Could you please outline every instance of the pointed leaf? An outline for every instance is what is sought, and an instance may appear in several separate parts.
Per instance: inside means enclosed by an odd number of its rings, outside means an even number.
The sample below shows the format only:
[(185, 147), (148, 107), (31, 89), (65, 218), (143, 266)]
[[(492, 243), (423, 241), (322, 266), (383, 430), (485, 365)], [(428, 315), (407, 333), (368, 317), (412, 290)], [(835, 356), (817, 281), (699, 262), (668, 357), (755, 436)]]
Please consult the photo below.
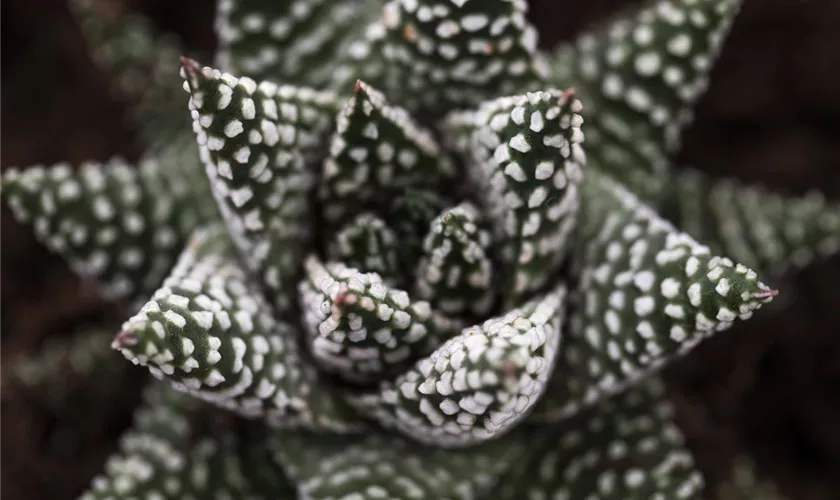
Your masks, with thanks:
[(328, 83), (337, 64), (342, 58), (350, 39), (379, 12), (372, 4), (381, 4), (381, 0), (310, 0), (297, 2), (261, 0), (226, 0), (218, 4), (215, 28), (219, 41), (216, 63), (222, 70), (235, 74), (246, 74), (258, 81), (265, 79), (321, 88)]
[(787, 197), (771, 192), (759, 185), (747, 185), (733, 179), (712, 179), (698, 171), (686, 170), (675, 171), (672, 184), (674, 188), (667, 200), (666, 210), (677, 226), (708, 245), (716, 252), (731, 256), (744, 264), (777, 277), (792, 268), (801, 268), (817, 259), (840, 253), (840, 202), (827, 200), (820, 192), (813, 191), (801, 196)]
[(308, 163), (324, 144), (323, 140), (331, 129), (337, 104), (332, 94), (263, 81), (259, 85), (250, 78), (238, 78), (207, 67), (200, 68), (195, 61), (184, 60), (184, 74), (191, 97), (190, 106), (202, 155), (217, 203), (241, 257), (268, 290), (275, 307), (283, 313), (290, 310), (302, 258), (312, 241), (312, 213), (310, 195), (316, 179), (315, 172)]
[[(582, 34), (573, 46), (561, 47), (554, 63), (559, 69), (553, 84), (578, 88), (587, 107), (582, 111), (587, 124), (587, 149), (592, 165), (608, 173), (647, 199), (664, 191), (669, 155), (678, 151), (680, 133), (692, 119), (691, 108), (708, 87), (709, 73), (743, 0), (658, 0), (626, 17), (620, 17), (596, 31)], [(571, 62), (574, 69), (571, 79), (564, 76)]]
[(222, 228), (216, 227), (198, 233), (184, 251), (169, 277), (140, 312), (126, 322), (112, 344), (127, 358), (138, 365), (146, 366), (155, 377), (169, 380), (176, 389), (252, 419), (263, 419), (270, 425), (280, 427), (328, 428), (339, 431), (353, 430), (357, 425), (352, 416), (337, 400), (329, 383), (321, 379), (299, 352), (297, 332), (293, 326), (275, 319), (269, 306), (237, 261), (231, 244)]
[(527, 6), (525, 1), (497, 0), (438, 2), (427, 0), (392, 0), (385, 5), (380, 21), (368, 27), (364, 37), (349, 54), (351, 61), (349, 67), (337, 72), (337, 79), (361, 78), (381, 87), (411, 111), (420, 111), (438, 117), (454, 108), (470, 107), (495, 96), (536, 89), (549, 71), (537, 52), (537, 30), (526, 20)]
[(70, 0), (69, 5), (91, 50), (94, 60), (111, 74), (117, 91), (132, 101), (132, 118), (142, 129), (147, 139), (155, 143), (168, 140), (170, 135), (188, 123), (182, 107), (187, 102), (178, 88), (179, 56), (181, 52), (178, 39), (156, 32), (148, 18), (133, 12), (114, 12), (114, 7), (94, 0)]
[(485, 103), (475, 112), (455, 113), (446, 121), (445, 128), (453, 138), (450, 144), (466, 154), (471, 178), (501, 241), (501, 258), (507, 283), (503, 291), (507, 305), (515, 305), (524, 297), (542, 288), (560, 267), (567, 252), (569, 240), (576, 223), (580, 200), (578, 186), (587, 159), (581, 146), (584, 137), (581, 131), (580, 102), (571, 97), (572, 93), (553, 90), (497, 99)]
[(461, 500), (481, 498), (492, 490), (502, 472), (510, 466), (523, 452), (525, 445), (520, 433), (464, 450), (449, 450), (424, 446), (396, 436), (373, 433), (364, 436), (344, 439), (301, 432), (285, 432), (276, 436), (269, 445), (273, 449), (277, 460), (298, 484), (302, 497), (313, 500), (324, 500), (342, 498), (379, 498)]
[(391, 287), (400, 281), (399, 243), (397, 234), (380, 217), (368, 212), (359, 215), (335, 234), (332, 241), (327, 249), (328, 260), (344, 263), (348, 267), (358, 269), (363, 272), (375, 273), (383, 277), (383, 282)]
[(418, 358), (428, 354), (444, 341), (458, 332), (458, 323), (433, 310), (426, 301), (413, 301), (405, 291), (391, 288), (384, 284), (381, 277), (373, 273), (363, 273), (339, 263), (322, 264), (316, 257), (310, 256), (305, 260), (306, 277), (299, 286), (304, 319), (312, 354), (323, 370), (337, 373), (345, 379), (356, 382), (371, 382), (400, 373)]
[(74, 170), (65, 162), (50, 166), (36, 165), (20, 170), (13, 167), (6, 171), (2, 180), (4, 196), (18, 221), (32, 224), (37, 238), (51, 250), (66, 259), (74, 271), (82, 277), (95, 279), (101, 284), (104, 295), (114, 300), (144, 301), (159, 285), (176, 260), (189, 232), (199, 220), (199, 214), (191, 188), (180, 175), (171, 158), (146, 157), (136, 169), (117, 156), (104, 163), (86, 162)]
[(576, 413), (582, 405), (588, 405), (619, 391), (694, 348), (700, 341), (731, 326), (735, 320), (748, 318), (777, 293), (759, 281), (754, 271), (725, 257), (711, 255), (709, 249), (673, 227), (619, 184), (592, 170), (583, 184), (584, 204), (579, 246), (574, 264), (579, 280), (567, 341), (551, 385), (538, 411), (560, 417)]
[(439, 191), (451, 186), (456, 174), (453, 162), (442, 150), (430, 132), (416, 123), (404, 109), (390, 105), (382, 93), (358, 80), (355, 86), (355, 95), (346, 104), (337, 121), (337, 129), (330, 146), (330, 155), (324, 163), (321, 197), (325, 205), (324, 216), (329, 223), (347, 222), (348, 218), (366, 209), (387, 207), (394, 197), (409, 188)]
[(654, 376), (624, 393), (606, 400), (574, 417), (560, 423), (533, 428), (528, 436), (529, 448), (514, 464), (509, 473), (503, 476), (495, 498), (502, 500), (528, 498), (555, 498), (572, 499), (595, 498), (606, 500), (653, 498), (672, 499), (701, 499), (704, 481), (678, 427), (673, 422), (674, 409), (667, 400), (660, 380)]
[(495, 275), (490, 255), (492, 239), (491, 234), (481, 219), (478, 209), (471, 203), (465, 202), (441, 214), (432, 222), (430, 231), (424, 239), (423, 252), (416, 274), (416, 296), (427, 301), (447, 315), (459, 317), (465, 314), (475, 317), (486, 317), (495, 304), (496, 294), (493, 288)]
[(419, 442), (445, 448), (465, 447), (501, 437), (509, 432), (526, 417), (542, 395), (554, 367), (560, 344), (565, 288), (561, 285), (548, 294), (506, 314), (465, 330), (459, 335), (449, 340), (428, 357), (421, 360), (394, 381), (384, 381), (376, 392), (349, 397), (361, 412), (375, 419), (386, 428), (393, 428)]

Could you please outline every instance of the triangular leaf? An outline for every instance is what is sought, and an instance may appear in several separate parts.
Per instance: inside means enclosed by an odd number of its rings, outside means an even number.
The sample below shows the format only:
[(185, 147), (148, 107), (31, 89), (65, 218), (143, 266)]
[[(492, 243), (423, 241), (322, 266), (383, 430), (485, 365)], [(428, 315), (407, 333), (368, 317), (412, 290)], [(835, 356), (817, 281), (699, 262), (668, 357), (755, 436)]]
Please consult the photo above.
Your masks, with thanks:
[[(595, 31), (582, 34), (574, 44), (561, 47), (554, 63), (559, 68), (551, 83), (563, 86), (575, 86), (586, 105), (583, 114), (587, 124), (587, 149), (592, 165), (608, 173), (645, 198), (658, 195), (664, 189), (669, 155), (677, 152), (681, 132), (692, 119), (692, 107), (708, 87), (709, 73), (743, 0), (657, 0), (648, 6), (616, 19)], [(571, 77), (567, 75), (570, 65), (574, 68)]]
[(689, 351), (705, 338), (729, 328), (736, 320), (748, 318), (777, 293), (759, 281), (755, 272), (724, 257), (713, 256), (708, 249), (674, 227), (619, 184), (591, 170), (583, 184), (584, 200), (579, 244), (574, 264), (578, 280), (567, 341), (550, 387), (538, 410), (557, 418), (576, 413), (580, 408), (620, 391)]
[(572, 97), (572, 92), (551, 91), (501, 98), (484, 103), (477, 111), (455, 113), (447, 119), (444, 126), (450, 137), (451, 145), (465, 154), (469, 165), (468, 173), (492, 223), (501, 246), (502, 273), (505, 284), (502, 290), (507, 306), (516, 305), (525, 297), (545, 286), (563, 263), (576, 222), (580, 199), (578, 186), (582, 178), (586, 157), (581, 146), (583, 139), (580, 101)]
[(333, 116), (339, 106), (332, 94), (263, 81), (259, 84), (247, 77), (238, 78), (184, 59), (184, 75), (187, 82), (194, 125), (202, 155), (217, 203), (242, 259), (268, 290), (275, 305), (281, 313), (290, 310), (302, 258), (312, 241), (312, 212), (310, 196), (317, 174), (308, 163), (317, 157), (333, 124)]
[(393, 381), (382, 382), (376, 392), (350, 397), (355, 407), (387, 428), (393, 428), (419, 442), (445, 448), (470, 446), (505, 435), (526, 417), (542, 395), (553, 370), (560, 346), (566, 291), (562, 285), (555, 290), (500, 317), (490, 319), (479, 325), (465, 329)]
[(338, 401), (329, 382), (321, 378), (299, 351), (296, 327), (275, 319), (270, 307), (236, 259), (231, 243), (221, 228), (215, 227), (198, 233), (185, 249), (169, 277), (140, 312), (126, 322), (112, 344), (130, 361), (148, 367), (154, 377), (169, 380), (175, 388), (249, 418), (260, 418), (272, 426), (287, 427), (327, 428), (338, 431), (352, 430), (358, 427), (353, 415)]

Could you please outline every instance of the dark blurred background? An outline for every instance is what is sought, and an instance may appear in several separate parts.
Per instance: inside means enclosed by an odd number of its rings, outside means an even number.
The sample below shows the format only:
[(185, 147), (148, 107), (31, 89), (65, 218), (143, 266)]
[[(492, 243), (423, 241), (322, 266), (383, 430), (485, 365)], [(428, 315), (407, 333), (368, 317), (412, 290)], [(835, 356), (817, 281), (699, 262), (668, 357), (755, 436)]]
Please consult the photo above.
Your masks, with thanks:
[[(668, 371), (683, 428), (710, 483), (726, 478), (733, 455), (751, 452), (763, 474), (773, 477), (790, 500), (840, 499), (840, 258), (812, 266), (776, 285), (783, 291), (776, 305), (746, 324), (715, 337)], [(705, 171), (763, 183), (778, 192), (796, 194), (817, 188), (836, 200), (840, 195), (840, 0), (746, 0), (713, 76), (711, 87), (699, 105), (696, 122), (687, 133), (680, 161)], [(116, 153), (134, 159), (142, 149), (133, 129), (124, 125), (125, 103), (108, 94), (108, 77), (93, 65), (63, 0), (9, 0), (2, 3), (2, 168), (67, 160), (104, 159)], [(2, 316), (2, 365), (23, 354), (33, 352), (49, 337), (66, 335), (84, 322), (107, 317), (111, 310), (57, 258), (35, 242), (30, 230), (15, 223), (4, 205), (2, 212), (2, 256), (0, 260), (0, 312)], [(55, 456), (45, 438), (52, 424), (43, 411), (3, 395), (3, 487), (9, 498), (70, 498), (84, 487), (114, 444), (130, 409), (85, 407), (82, 423), (98, 430), (87, 435), (83, 456)], [(212, 50), (213, 1), (207, 0), (112, 0), (113, 6), (145, 12), (160, 29), (179, 33), (188, 49)], [(532, 0), (532, 16), (546, 45), (570, 38), (575, 31), (637, 1), (617, 0)], [(120, 400), (93, 400), (92, 406), (128, 404)]]

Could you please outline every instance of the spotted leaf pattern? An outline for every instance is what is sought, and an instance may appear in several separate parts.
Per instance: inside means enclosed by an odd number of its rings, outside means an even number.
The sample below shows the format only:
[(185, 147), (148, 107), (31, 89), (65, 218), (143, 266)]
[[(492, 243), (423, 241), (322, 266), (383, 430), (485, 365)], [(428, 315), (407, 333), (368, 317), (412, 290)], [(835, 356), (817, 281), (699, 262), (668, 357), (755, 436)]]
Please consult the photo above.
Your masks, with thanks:
[(537, 51), (538, 33), (526, 18), (528, 5), (524, 0), (484, 0), (480, 2), (459, 0), (391, 0), (385, 4), (380, 21), (369, 26), (362, 41), (349, 53), (350, 65), (336, 75), (340, 79), (361, 77), (400, 98), (400, 103), (411, 111), (422, 111), (433, 116), (439, 116), (452, 109), (475, 106), (482, 101), (496, 96), (536, 89), (549, 72), (544, 60)]
[(677, 152), (681, 132), (692, 119), (692, 107), (708, 87), (709, 73), (743, 0), (657, 0), (626, 16), (619, 17), (606, 25), (580, 35), (573, 44), (560, 47), (552, 66), (559, 69), (551, 80), (555, 85), (576, 87), (586, 105), (582, 112), (587, 124), (587, 151), (592, 164), (613, 176), (645, 199), (656, 199), (664, 189), (670, 154)]
[(348, 267), (358, 269), (363, 272), (374, 272), (383, 278), (383, 283), (394, 286), (403, 281), (400, 277), (399, 243), (397, 233), (383, 220), (372, 212), (365, 212), (360, 214), (336, 233), (327, 248), (328, 261), (341, 262)]
[(495, 304), (496, 296), (493, 286), (495, 271), (491, 251), (492, 235), (476, 206), (467, 201), (444, 212), (433, 221), (423, 243), (423, 251), (416, 274), (416, 295), (448, 315), (458, 317), (466, 316), (485, 317)]
[(429, 353), (446, 339), (455, 335), (458, 330), (457, 322), (432, 309), (427, 301), (412, 300), (405, 291), (388, 287), (378, 274), (364, 273), (340, 263), (322, 263), (314, 256), (309, 256), (304, 263), (306, 274), (299, 287), (308, 343), (315, 359), (324, 370), (336, 373), (347, 380), (355, 382), (370, 382), (399, 373), (419, 357)]
[(275, 427), (299, 426), (347, 432), (360, 426), (338, 400), (328, 382), (322, 379), (304, 359), (297, 345), (296, 330), (292, 325), (277, 320), (263, 297), (248, 278), (247, 272), (237, 261), (228, 236), (219, 226), (196, 232), (169, 276), (138, 313), (127, 321), (112, 343), (131, 362), (147, 367), (156, 378), (169, 380), (176, 389), (251, 419), (260, 419)]
[(316, 181), (316, 174), (309, 162), (314, 149), (331, 130), (337, 102), (331, 93), (262, 81), (258, 84), (248, 77), (238, 78), (208, 67), (200, 67), (195, 61), (185, 60), (183, 74), (190, 97), (190, 107), (199, 146), (217, 204), (241, 257), (270, 293), (272, 302), (281, 312), (291, 309), (291, 294), (299, 272), (301, 259), (312, 242), (312, 212), (309, 198)]
[(646, 498), (677, 499), (702, 499), (704, 483), (681, 432), (673, 420), (674, 409), (666, 397), (663, 383), (658, 377), (651, 377), (623, 393), (605, 400), (573, 417), (560, 423), (532, 428), (525, 439), (531, 444), (502, 478), (494, 498), (509, 500), (524, 498), (597, 499), (601, 500)]
[(622, 390), (692, 349), (705, 338), (731, 327), (736, 320), (746, 320), (777, 293), (758, 280), (754, 271), (725, 257), (711, 255), (709, 248), (698, 243), (685, 233), (680, 232), (621, 185), (607, 177), (590, 173), (583, 186), (585, 200), (578, 253), (574, 262), (578, 282), (573, 298), (575, 305), (570, 315), (569, 334), (552, 384), (538, 411), (558, 418), (576, 413), (581, 408)]
[(423, 446), (405, 439), (380, 433), (371, 433), (364, 436), (340, 439), (315, 434), (298, 432), (285, 432), (276, 436), (269, 445), (278, 461), (299, 486), (299, 496), (314, 500), (331, 500), (341, 498), (348, 492), (355, 492), (363, 498), (380, 498), (462, 500), (478, 498), (492, 490), (502, 472), (524, 452), (525, 444), (520, 435), (507, 437), (463, 450), (449, 450)]
[(570, 91), (545, 91), (498, 99), (482, 104), (477, 111), (456, 113), (448, 118), (444, 126), (451, 134), (453, 147), (463, 152), (469, 164), (470, 177), (501, 242), (501, 258), (507, 287), (504, 291), (506, 304), (516, 304), (526, 295), (543, 287), (562, 264), (577, 218), (580, 201), (579, 185), (587, 159), (581, 144), (583, 140), (581, 104)]
[(246, 74), (257, 80), (283, 81), (297, 85), (323, 87), (329, 83), (336, 64), (343, 59), (343, 54), (357, 30), (373, 20), (377, 12), (374, 5), (382, 0), (298, 0), (281, 2), (265, 0), (223, 0), (218, 2), (215, 29), (219, 42), (215, 64), (225, 71), (237, 74)]
[(840, 203), (828, 200), (821, 193), (814, 191), (799, 196), (787, 197), (772, 192), (760, 185), (747, 185), (734, 179), (712, 179), (698, 171), (686, 168), (674, 172), (673, 179), (674, 188), (667, 198), (663, 211), (682, 229), (709, 246), (716, 252), (729, 256), (744, 264), (776, 278), (793, 268), (801, 268), (818, 259), (837, 254), (840, 250)]
[(509, 432), (526, 417), (542, 395), (549, 377), (553, 370), (560, 346), (566, 288), (561, 285), (549, 293), (501, 316), (464, 330), (441, 346), (429, 356), (420, 360), (393, 381), (382, 382), (378, 390), (352, 398), (352, 404), (387, 428), (392, 428), (422, 443), (445, 448), (460, 448), (499, 438)]
[(169, 157), (145, 157), (136, 168), (120, 157), (114, 157), (103, 163), (87, 161), (74, 168), (68, 163), (49, 165), (35, 165), (22, 169), (11, 167), (4, 172), (2, 183), (4, 196), (17, 220), (32, 225), (36, 236), (47, 248), (65, 258), (76, 273), (85, 278), (97, 281), (104, 296), (112, 300), (126, 300), (139, 305), (158, 287), (175, 262), (191, 230), (199, 220), (201, 211), (195, 202), (190, 186)]
[(330, 154), (324, 163), (321, 196), (324, 206), (324, 217), (329, 222), (346, 222), (340, 219), (363, 210), (388, 206), (394, 198), (408, 188), (440, 190), (455, 178), (455, 166), (428, 130), (418, 125), (405, 109), (390, 105), (381, 92), (361, 81), (357, 81), (354, 90), (355, 94), (346, 104), (337, 121), (337, 129), (330, 144)]

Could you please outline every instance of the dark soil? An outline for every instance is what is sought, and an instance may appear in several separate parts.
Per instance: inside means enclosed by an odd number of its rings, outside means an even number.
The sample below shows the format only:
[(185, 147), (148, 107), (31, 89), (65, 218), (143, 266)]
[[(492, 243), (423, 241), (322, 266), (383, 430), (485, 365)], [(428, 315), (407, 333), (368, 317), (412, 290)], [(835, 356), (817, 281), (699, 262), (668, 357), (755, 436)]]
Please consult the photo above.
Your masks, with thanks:
[[(691, 446), (711, 482), (724, 478), (735, 453), (753, 453), (762, 473), (773, 477), (791, 500), (840, 498), (840, 258), (836, 257), (774, 285), (783, 290), (777, 304), (746, 324), (715, 337), (668, 371), (673, 393)], [(840, 3), (835, 0), (746, 0), (684, 146), (681, 161), (708, 172), (761, 182), (783, 193), (801, 193), (814, 188), (840, 199)], [(2, 3), (2, 167), (104, 158), (116, 153), (135, 158), (141, 148), (132, 129), (123, 125), (124, 102), (107, 96), (107, 76), (94, 67), (62, 0), (28, 0)], [(3, 391), (2, 481), (7, 498), (44, 499), (71, 498), (84, 487), (110, 450), (127, 419), (129, 397), (87, 397), (74, 402), (85, 410), (58, 417), (70, 419), (85, 441), (73, 455), (59, 454), (44, 436), (49, 429), (69, 425), (44, 412), (31, 395)], [(86, 322), (106, 318), (111, 308), (68, 271), (65, 265), (33, 240), (30, 230), (15, 223), (4, 205), (2, 212), (2, 292), (2, 365), (18, 356), (36, 351), (45, 338), (65, 335)], [(200, 0), (134, 0), (123, 2), (150, 15), (160, 28), (180, 33), (188, 48), (212, 48), (212, 3)], [(534, 0), (533, 14), (546, 42), (569, 39), (574, 31), (634, 1), (600, 0), (576, 1)]]

